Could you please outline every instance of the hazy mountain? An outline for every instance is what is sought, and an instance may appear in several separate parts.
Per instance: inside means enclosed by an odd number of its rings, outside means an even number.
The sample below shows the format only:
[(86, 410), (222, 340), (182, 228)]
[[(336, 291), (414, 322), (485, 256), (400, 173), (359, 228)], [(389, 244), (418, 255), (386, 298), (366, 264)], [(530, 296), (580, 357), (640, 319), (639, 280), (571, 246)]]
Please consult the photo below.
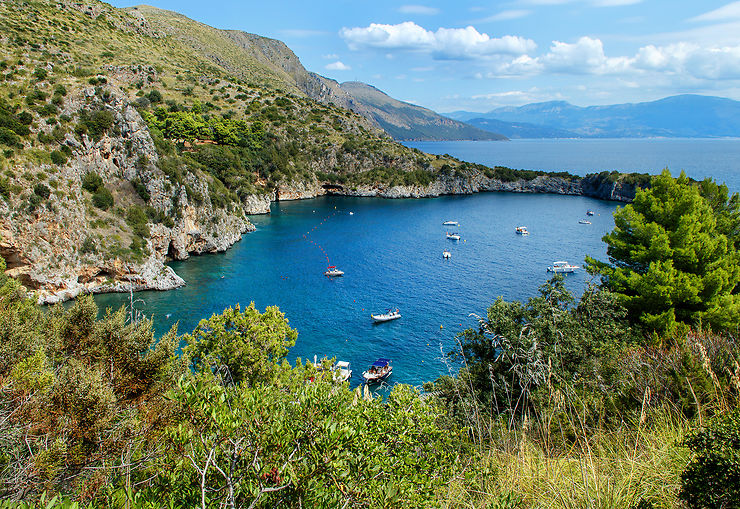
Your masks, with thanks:
[[(496, 109), (484, 114), (478, 114), (461, 111), (450, 114), (453, 118), (468, 120), (476, 118), (474, 125), (484, 127), (479, 119), (494, 120), (504, 123), (494, 125), (496, 131), (511, 136), (505, 127), (506, 122), (533, 124), (541, 127), (569, 131), (583, 137), (731, 137), (740, 136), (740, 102), (725, 98), (695, 95), (678, 95), (651, 102), (621, 104), (604, 106), (579, 107), (563, 101), (556, 101), (530, 104), (519, 107), (505, 107)], [(534, 130), (532, 137), (549, 137)]]
[(340, 84), (341, 89), (350, 95), (353, 100), (350, 108), (372, 119), (381, 127), (393, 137), (400, 140), (502, 140), (507, 138), (503, 135), (476, 127), (442, 116), (429, 109), (394, 99), (371, 85), (353, 81)]
[(482, 118), (472, 118), (466, 123), (479, 128), (501, 134), (511, 139), (530, 138), (571, 138), (580, 137), (580, 135), (572, 131), (522, 122), (508, 122), (494, 119)]

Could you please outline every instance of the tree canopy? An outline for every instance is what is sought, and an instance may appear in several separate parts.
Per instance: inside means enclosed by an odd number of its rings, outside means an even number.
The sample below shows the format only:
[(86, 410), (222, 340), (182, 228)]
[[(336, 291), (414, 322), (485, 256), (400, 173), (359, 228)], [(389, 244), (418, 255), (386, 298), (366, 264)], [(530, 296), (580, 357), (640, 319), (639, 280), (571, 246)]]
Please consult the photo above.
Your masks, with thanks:
[(587, 258), (587, 266), (590, 271), (601, 275), (604, 286), (616, 294), (634, 319), (658, 334), (671, 334), (680, 323), (690, 326), (708, 325), (716, 329), (731, 329), (740, 325), (740, 296), (736, 293), (740, 278), (740, 268), (737, 248), (740, 210), (736, 193), (730, 197), (726, 187), (708, 180), (698, 185), (683, 173), (675, 180), (667, 169), (661, 175), (654, 178), (651, 189), (638, 189), (634, 202), (619, 209), (614, 213), (615, 229), (602, 238), (607, 244), (609, 263)]

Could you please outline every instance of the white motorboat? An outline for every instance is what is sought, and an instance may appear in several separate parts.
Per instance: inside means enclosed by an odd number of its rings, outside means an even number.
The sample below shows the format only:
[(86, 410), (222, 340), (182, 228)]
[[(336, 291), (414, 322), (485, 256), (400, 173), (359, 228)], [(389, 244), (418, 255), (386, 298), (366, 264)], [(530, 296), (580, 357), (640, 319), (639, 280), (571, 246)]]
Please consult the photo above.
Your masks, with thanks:
[(401, 317), (400, 311), (397, 308), (395, 311), (388, 309), (385, 313), (379, 314), (371, 314), (371, 317), (375, 323), (385, 322), (397, 319)]
[(577, 269), (581, 267), (572, 265), (565, 261), (555, 261), (552, 266), (547, 267), (547, 272), (560, 273), (573, 273)]
[(586, 213), (587, 216), (594, 216), (594, 212), (591, 210), (587, 210)]
[(452, 240), (460, 240), (461, 238), (461, 236), (457, 233), (452, 233), (446, 232), (446, 238)]
[(443, 258), (448, 259), (451, 257), (451, 252), (447, 250), (446, 250), (444, 251), (443, 252)]
[[(343, 382), (349, 380), (353, 374), (349, 362), (345, 361), (338, 361), (331, 365), (330, 370), (332, 373), (332, 379), (336, 382)], [(306, 365), (313, 365), (318, 372), (323, 372), (324, 370), (325, 363), (328, 363), (328, 359), (325, 357), (318, 361), (316, 354), (312, 364), (309, 360)]]
[(515, 230), (516, 234), (523, 235), (529, 235), (529, 233), (526, 226), (517, 226)]
[(384, 358), (380, 358), (376, 361), (375, 361), (367, 371), (363, 372), (362, 376), (366, 383), (370, 384), (384, 382), (392, 373), (392, 368), (390, 359)]
[(457, 221), (446, 221), (442, 223), (444, 224), (442, 225), (449, 226), (459, 226), (459, 222)]
[(339, 382), (343, 382), (347, 381), (351, 379), (352, 373), (351, 367), (349, 362), (345, 361), (338, 361), (332, 366), (334, 381)]
[(579, 224), (592, 224), (591, 221), (590, 221), (586, 219), (581, 219), (583, 220), (579, 220)]
[(344, 275), (344, 272), (336, 268), (336, 266), (328, 266), (326, 271), (324, 273), (325, 276), (330, 277), (339, 277)]

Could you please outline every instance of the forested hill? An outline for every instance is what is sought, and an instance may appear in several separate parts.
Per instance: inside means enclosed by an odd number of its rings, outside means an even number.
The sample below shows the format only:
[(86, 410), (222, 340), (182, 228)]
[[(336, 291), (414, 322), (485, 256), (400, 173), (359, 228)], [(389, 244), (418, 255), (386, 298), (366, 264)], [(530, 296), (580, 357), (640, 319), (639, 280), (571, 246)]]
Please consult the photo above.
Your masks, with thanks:
[(137, 6), (125, 10), (130, 14), (142, 20), (157, 31), (175, 39), (236, 77), (247, 81), (278, 87), (288, 92), (300, 94), (325, 104), (331, 103), (362, 115), (374, 126), (383, 129), (397, 140), (482, 140), (505, 139), (505, 137), (442, 116), (430, 110), (398, 101), (367, 85), (353, 82), (340, 85), (336, 82), (305, 69), (296, 55), (281, 41), (235, 30), (219, 30), (190, 19), (178, 13), (147, 6)]

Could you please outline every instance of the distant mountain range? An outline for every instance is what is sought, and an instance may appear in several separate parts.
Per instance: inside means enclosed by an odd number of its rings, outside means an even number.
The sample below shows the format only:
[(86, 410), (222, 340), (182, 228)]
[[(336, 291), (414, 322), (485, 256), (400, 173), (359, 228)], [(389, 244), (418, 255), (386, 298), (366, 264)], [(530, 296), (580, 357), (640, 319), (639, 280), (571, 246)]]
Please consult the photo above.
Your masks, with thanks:
[(740, 137), (740, 102), (725, 98), (687, 94), (669, 97), (651, 102), (619, 104), (604, 106), (579, 107), (563, 101), (556, 101), (530, 104), (518, 107), (503, 107), (484, 113), (460, 111), (449, 114), (451, 118), (463, 121), (480, 128), (504, 134), (510, 138), (584, 137), (588, 138), (623, 137)]
[(506, 136), (498, 134), (496, 130), (472, 126), (465, 123), (442, 116), (429, 109), (394, 99), (371, 85), (360, 82), (353, 81), (340, 84), (341, 89), (352, 97), (352, 101), (348, 106), (375, 122), (394, 138), (400, 140), (505, 140)]

